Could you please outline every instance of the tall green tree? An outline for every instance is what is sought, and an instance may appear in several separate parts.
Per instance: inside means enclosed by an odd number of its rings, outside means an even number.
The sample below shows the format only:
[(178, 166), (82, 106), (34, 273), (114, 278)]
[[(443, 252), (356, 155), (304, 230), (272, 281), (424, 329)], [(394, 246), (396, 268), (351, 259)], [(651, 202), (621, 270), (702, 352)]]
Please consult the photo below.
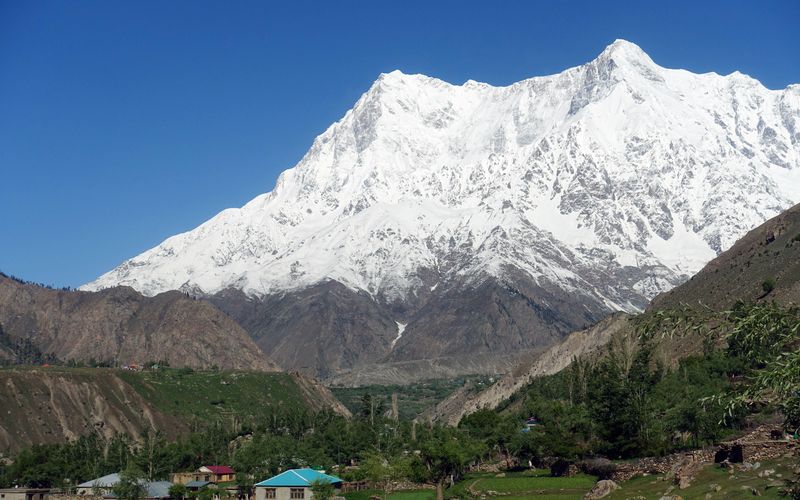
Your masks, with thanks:
[(324, 500), (329, 500), (335, 496), (335, 490), (333, 486), (330, 482), (323, 480), (318, 480), (311, 482), (311, 490), (313, 494), (313, 499)]
[(387, 498), (391, 493), (395, 483), (409, 477), (411, 473), (411, 464), (409, 459), (403, 456), (391, 457), (386, 457), (377, 453), (370, 453), (365, 456), (360, 465), (366, 476), (373, 484), (376, 488), (383, 492), (383, 497)]
[(112, 489), (113, 494), (120, 500), (138, 500), (143, 498), (148, 494), (144, 486), (146, 479), (144, 473), (132, 464), (120, 473), (120, 480)]
[(188, 489), (185, 485), (180, 483), (176, 483), (171, 485), (168, 491), (171, 499), (176, 500), (182, 500), (186, 497), (188, 493)]
[(428, 473), (428, 477), (436, 486), (437, 500), (443, 500), (445, 487), (452, 486), (461, 476), (469, 463), (477, 460), (485, 452), (485, 447), (480, 442), (475, 440), (465, 433), (459, 433), (455, 430), (442, 428), (436, 430), (430, 438), (426, 439), (424, 443), (420, 448), (420, 458)]

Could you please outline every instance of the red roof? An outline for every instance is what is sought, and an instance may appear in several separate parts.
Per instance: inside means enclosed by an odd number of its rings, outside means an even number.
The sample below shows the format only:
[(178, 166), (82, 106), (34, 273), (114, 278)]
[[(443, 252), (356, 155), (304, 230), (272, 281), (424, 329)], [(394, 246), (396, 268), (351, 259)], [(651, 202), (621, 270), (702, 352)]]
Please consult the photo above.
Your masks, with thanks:
[(212, 473), (217, 474), (234, 474), (235, 472), (231, 467), (222, 465), (214, 465), (210, 466), (206, 466)]

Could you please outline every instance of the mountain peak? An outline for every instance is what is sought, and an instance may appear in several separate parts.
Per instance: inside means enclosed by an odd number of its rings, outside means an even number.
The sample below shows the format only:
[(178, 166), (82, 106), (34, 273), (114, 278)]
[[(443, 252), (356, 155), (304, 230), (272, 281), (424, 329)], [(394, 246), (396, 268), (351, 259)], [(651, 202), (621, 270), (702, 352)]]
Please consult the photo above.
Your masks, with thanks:
[(634, 43), (623, 39), (617, 39), (612, 44), (608, 45), (598, 57), (597, 61), (613, 61), (617, 67), (632, 67), (640, 69), (644, 68), (651, 69), (657, 66), (645, 51)]
[(394, 70), (387, 73), (381, 73), (376, 81), (397, 80), (402, 80), (406, 76), (410, 76), (397, 69)]
[[(505, 86), (453, 85), (434, 78), (395, 71), (382, 75), (343, 118), (327, 129), (295, 168), (283, 173), (274, 193), (260, 196), (244, 210), (225, 211), (197, 228), (171, 238), (88, 284), (86, 290), (126, 284), (148, 295), (178, 289), (211, 296), (235, 289), (235, 297), (224, 298), (225, 309), (253, 327), (261, 346), (284, 365), (326, 375), (372, 362), (467, 358), (470, 371), (478, 354), (494, 361), (529, 348), (536, 349), (615, 310), (637, 311), (655, 295), (679, 284), (763, 220), (800, 201), (800, 146), (797, 141), (800, 101), (795, 94), (772, 92), (760, 86), (735, 85), (718, 76), (660, 69), (637, 45), (618, 39), (593, 61), (560, 73)], [(318, 355), (307, 356), (310, 341), (320, 346)]]
[(649, 58), (645, 52), (635, 43), (622, 39), (617, 39), (606, 47), (601, 54), (602, 55), (642, 58), (643, 57)]
[[(634, 43), (617, 39), (593, 61), (555, 76), (527, 79), (524, 84), (495, 87), (469, 82), (460, 87), (426, 75), (384, 72), (343, 118), (321, 135), (296, 169), (280, 178), (281, 195), (263, 195), (245, 211), (224, 212), (198, 229), (179, 235), (127, 262), (85, 287), (91, 290), (125, 283), (149, 295), (189, 284), (210, 294), (232, 286), (254, 296), (301, 289), (329, 279), (398, 301), (437, 284), (428, 274), (433, 268), (442, 281), (487, 275), (506, 277), (507, 270), (572, 291), (586, 288), (585, 279), (598, 280), (591, 290), (611, 290), (600, 299), (608, 308), (633, 310), (699, 268), (753, 226), (800, 199), (800, 151), (793, 140), (800, 115), (800, 101), (792, 95), (777, 95), (757, 86), (737, 88), (734, 95), (717, 76), (662, 70)], [(620, 272), (619, 287), (608, 286), (607, 272)], [(529, 241), (549, 241), (533, 251)]]

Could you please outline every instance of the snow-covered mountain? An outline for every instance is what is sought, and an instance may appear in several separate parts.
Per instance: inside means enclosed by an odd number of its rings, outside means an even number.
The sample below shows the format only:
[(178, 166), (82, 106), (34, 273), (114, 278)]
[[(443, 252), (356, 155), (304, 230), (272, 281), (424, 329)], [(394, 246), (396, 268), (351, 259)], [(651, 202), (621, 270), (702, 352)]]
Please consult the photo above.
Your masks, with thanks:
[[(333, 280), (401, 311), (389, 323), (412, 321), (407, 303), (421, 304), (455, 286), (477, 288), (487, 280), (502, 283), (526, 281), (534, 290), (556, 290), (592, 312), (641, 309), (651, 297), (678, 284), (752, 228), (800, 200), (800, 85), (772, 91), (744, 74), (699, 74), (657, 66), (637, 45), (618, 39), (593, 61), (552, 76), (536, 77), (501, 88), (469, 80), (462, 85), (396, 71), (381, 76), (344, 117), (319, 136), (299, 164), (281, 174), (274, 191), (256, 197), (242, 208), (225, 210), (194, 230), (170, 238), (83, 287), (90, 290), (126, 284), (150, 296), (174, 288), (207, 295), (233, 288), (258, 298), (296, 292)], [(411, 341), (413, 324), (409, 324), (396, 347)], [(537, 310), (551, 306), (541, 297)]]

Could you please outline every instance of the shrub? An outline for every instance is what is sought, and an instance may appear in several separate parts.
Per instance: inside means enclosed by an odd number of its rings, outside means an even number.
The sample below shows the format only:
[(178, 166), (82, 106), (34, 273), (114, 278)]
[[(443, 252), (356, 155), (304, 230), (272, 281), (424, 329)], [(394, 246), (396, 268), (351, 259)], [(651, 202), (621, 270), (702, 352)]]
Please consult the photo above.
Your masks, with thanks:
[(774, 290), (775, 286), (775, 279), (770, 277), (765, 280), (762, 284), (762, 288), (766, 295), (767, 294), (768, 294)]

